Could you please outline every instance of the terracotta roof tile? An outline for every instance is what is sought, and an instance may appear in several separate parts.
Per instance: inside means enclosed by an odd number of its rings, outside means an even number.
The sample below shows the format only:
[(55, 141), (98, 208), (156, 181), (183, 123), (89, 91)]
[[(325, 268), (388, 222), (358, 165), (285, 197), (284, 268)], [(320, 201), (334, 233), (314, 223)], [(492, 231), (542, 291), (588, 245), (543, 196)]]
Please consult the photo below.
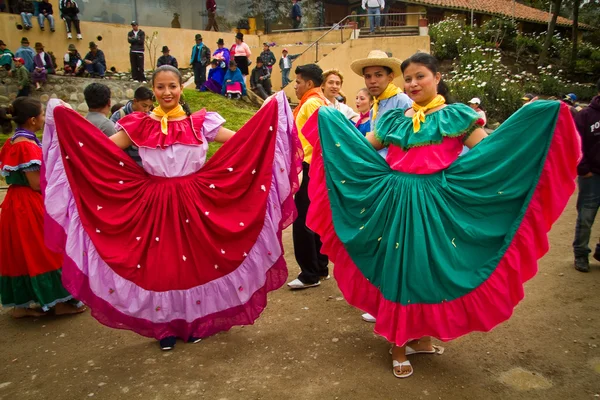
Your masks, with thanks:
[[(511, 0), (409, 0), (406, 2), (418, 4), (436, 6), (440, 8), (448, 8), (467, 11), (472, 9), (476, 12), (501, 16), (512, 18), (514, 13), (515, 20), (526, 21), (538, 23), (547, 24), (551, 16), (549, 12), (529, 7)], [(573, 25), (571, 20), (558, 16), (557, 25), (569, 27)], [(593, 27), (580, 23), (578, 27), (590, 29)]]

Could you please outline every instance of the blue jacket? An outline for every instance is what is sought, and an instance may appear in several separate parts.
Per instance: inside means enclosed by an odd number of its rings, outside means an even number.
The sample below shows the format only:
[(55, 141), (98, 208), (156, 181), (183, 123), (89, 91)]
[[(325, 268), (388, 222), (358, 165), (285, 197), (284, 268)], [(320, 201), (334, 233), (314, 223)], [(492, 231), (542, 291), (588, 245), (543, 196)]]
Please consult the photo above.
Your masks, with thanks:
[(36, 54), (33, 49), (29, 47), (21, 46), (15, 53), (15, 57), (18, 58), (23, 58), (25, 62), (25, 64), (24, 64), (26, 68), (29, 72), (33, 72), (34, 68), (34, 58)]
[[(202, 44), (200, 44), (200, 61), (201, 65), (208, 65), (210, 62), (210, 50), (206, 45)], [(193, 64), (198, 62), (197, 47), (197, 45), (194, 45), (192, 49), (192, 54), (190, 60), (190, 64), (194, 65)]]
[[(229, 84), (237, 82), (241, 83), (242, 89), (242, 95), (246, 95), (247, 91), (244, 79), (241, 72), (239, 68), (236, 68), (236, 70), (232, 72), (229, 68), (225, 75), (223, 83), (222, 92), (223, 96), (226, 92), (226, 86)], [(231, 80), (231, 83), (226, 81)]]
[(218, 67), (214, 68), (209, 69), (208, 78), (209, 80), (212, 79), (218, 83), (218, 84), (223, 85), (225, 73), (225, 69)]
[(291, 18), (295, 20), (297, 16), (298, 17), (302, 17), (302, 14), (300, 6), (297, 2), (296, 4), (293, 5), (291, 14)]

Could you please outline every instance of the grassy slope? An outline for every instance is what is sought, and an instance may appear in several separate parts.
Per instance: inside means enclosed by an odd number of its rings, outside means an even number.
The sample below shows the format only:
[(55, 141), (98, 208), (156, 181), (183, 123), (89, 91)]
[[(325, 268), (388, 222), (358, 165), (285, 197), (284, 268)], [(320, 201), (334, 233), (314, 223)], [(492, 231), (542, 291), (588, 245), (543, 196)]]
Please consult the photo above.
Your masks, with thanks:
[[(239, 100), (228, 100), (221, 96), (204, 92), (200, 93), (193, 90), (185, 90), (184, 93), (186, 101), (189, 105), (193, 112), (205, 108), (209, 111), (217, 111), (222, 117), (226, 119), (225, 127), (232, 130), (236, 131), (255, 114), (258, 108)], [(210, 143), (208, 157), (212, 156), (216, 150), (221, 146), (217, 143)], [(4, 143), (11, 135), (0, 134), (0, 148)], [(4, 184), (3, 180), (0, 176), (0, 183)], [(38, 134), (41, 140), (41, 131)]]

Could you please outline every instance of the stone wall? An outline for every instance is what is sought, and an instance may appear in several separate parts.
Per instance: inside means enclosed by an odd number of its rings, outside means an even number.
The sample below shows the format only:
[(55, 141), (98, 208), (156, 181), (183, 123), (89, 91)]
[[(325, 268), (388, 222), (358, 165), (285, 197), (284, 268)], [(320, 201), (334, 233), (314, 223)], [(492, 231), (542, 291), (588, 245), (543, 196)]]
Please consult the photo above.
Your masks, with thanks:
[[(111, 79), (97, 79), (73, 77), (68, 77), (57, 75), (49, 75), (47, 83), (39, 91), (34, 89), (32, 84), (31, 96), (39, 99), (45, 105), (50, 98), (58, 98), (70, 104), (76, 110), (85, 115), (89, 111), (84, 99), (83, 91), (86, 86), (93, 82), (102, 83), (108, 86), (111, 90), (111, 104), (115, 104), (120, 103), (124, 104), (129, 100), (133, 99), (134, 92), (141, 84), (128, 80), (122, 80), (118, 75)], [(5, 71), (0, 71), (0, 106), (6, 106), (15, 99), (18, 90), (15, 78), (9, 77)], [(183, 75), (188, 78), (189, 73)]]

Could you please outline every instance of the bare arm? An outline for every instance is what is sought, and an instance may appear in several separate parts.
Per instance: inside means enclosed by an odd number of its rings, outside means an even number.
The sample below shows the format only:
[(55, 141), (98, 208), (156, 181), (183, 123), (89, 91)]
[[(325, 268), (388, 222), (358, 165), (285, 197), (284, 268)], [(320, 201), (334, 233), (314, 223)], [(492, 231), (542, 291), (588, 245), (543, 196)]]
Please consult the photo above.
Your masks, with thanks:
[(366, 136), (366, 137), (369, 142), (376, 150), (380, 150), (384, 148), (384, 146), (376, 137), (374, 133), (375, 132), (368, 132)]
[(464, 145), (468, 147), (470, 149), (477, 145), (482, 140), (489, 135), (486, 132), (483, 128), (476, 128), (472, 133), (468, 138), (468, 139), (464, 141)]
[(235, 132), (223, 127), (221, 127), (215, 137), (215, 141), (220, 143), (224, 143), (228, 141), (235, 133)]
[(39, 192), (41, 191), (40, 182), (40, 171), (35, 171), (31, 172), (24, 172), (30, 187), (35, 191)]
[(129, 137), (125, 132), (123, 129), (108, 138), (113, 141), (119, 148), (124, 149), (130, 147), (133, 143)]

